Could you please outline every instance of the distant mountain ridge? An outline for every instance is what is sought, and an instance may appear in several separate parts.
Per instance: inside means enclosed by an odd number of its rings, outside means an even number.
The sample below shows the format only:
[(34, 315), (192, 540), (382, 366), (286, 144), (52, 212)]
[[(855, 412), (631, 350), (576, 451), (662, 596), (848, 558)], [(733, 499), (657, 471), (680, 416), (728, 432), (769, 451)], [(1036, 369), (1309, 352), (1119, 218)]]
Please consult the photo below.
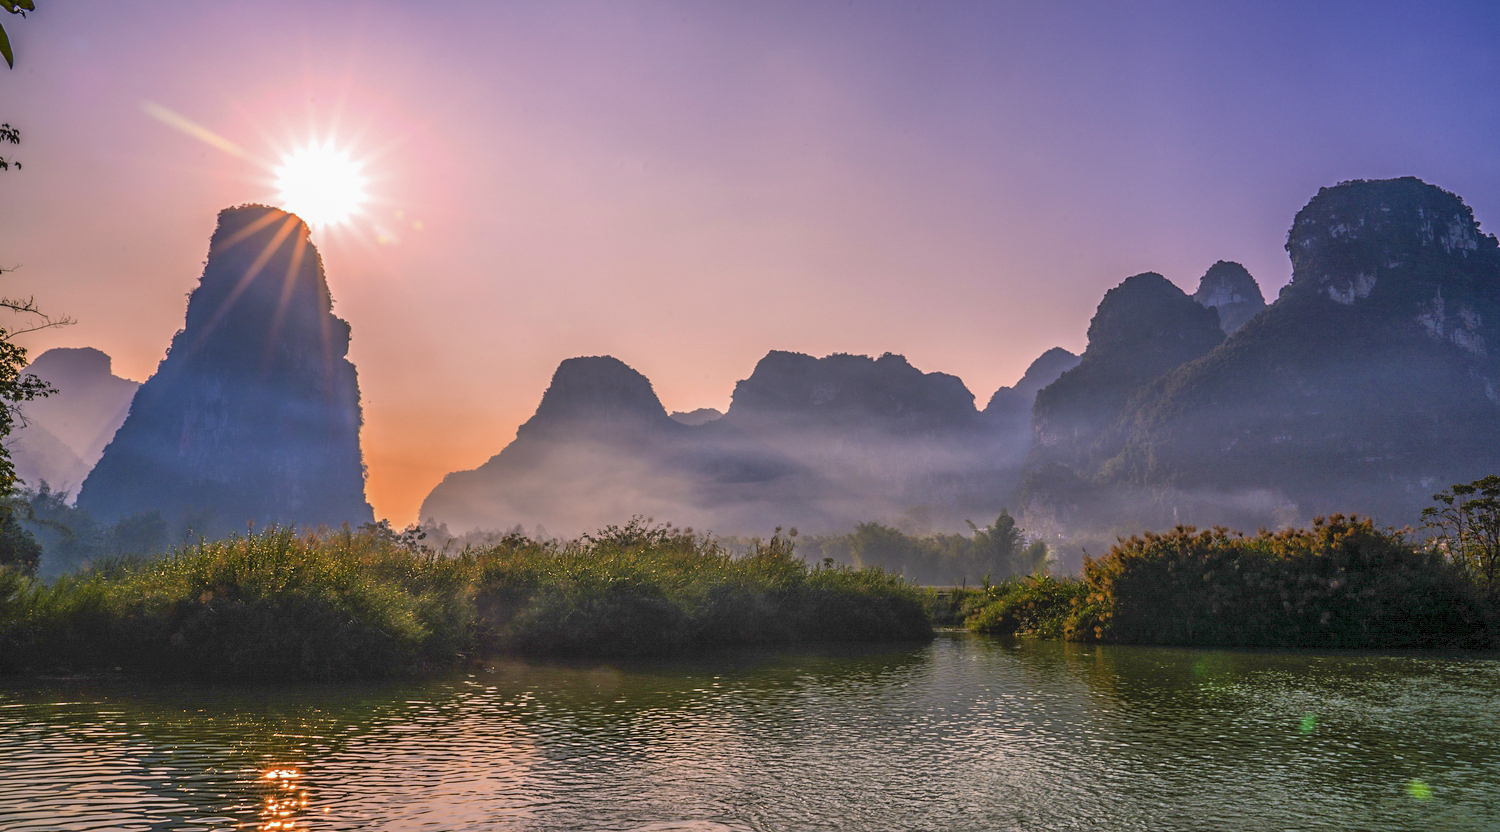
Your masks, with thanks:
[(1111, 428), (1120, 417), (1136, 389), (1180, 365), (1209, 352), (1224, 339), (1216, 312), (1199, 304), (1160, 274), (1150, 272), (1134, 275), (1106, 293), (1088, 327), (1088, 344), (1077, 365), (1037, 393), (1031, 419), (1037, 460), (1081, 464), (1108, 451), (1099, 444), (1108, 440)]
[[(571, 535), (642, 514), (731, 535), (794, 525), (811, 532), (844, 531), (860, 521), (906, 517), (942, 530), (1012, 507), (1029, 527), (1057, 535), (1128, 532), (1178, 523), (1276, 526), (1335, 511), (1375, 514), (1381, 522), (1411, 523), (1435, 490), (1500, 470), (1500, 247), (1458, 196), (1410, 177), (1324, 187), (1296, 216), (1287, 237), (1293, 277), (1270, 305), (1243, 266), (1222, 260), (1206, 270), (1192, 296), (1154, 271), (1131, 276), (1106, 293), (1090, 321), (1082, 355), (1056, 348), (1039, 355), (1016, 385), (998, 389), (981, 411), (960, 378), (917, 369), (903, 357), (770, 351), (736, 386), (727, 412), (668, 413), (645, 376), (613, 356), (563, 360), (517, 438), (477, 469), (451, 473), (426, 497), (420, 515), (461, 530), (521, 525)], [(110, 374), (108, 357), (94, 350), (50, 351), (37, 359), (38, 373), (94, 378), (103, 404), (65, 408), (31, 434), (32, 456), (62, 470), (83, 470), (99, 436), (114, 434), (79, 493), (79, 505), (104, 521), (157, 510), (179, 529), (219, 533), (271, 522), (336, 525), (369, 521), (358, 436), (361, 412), (346, 323), (333, 315), (318, 255), (297, 218), (264, 206), (246, 206), (221, 213), (202, 280), (190, 299), (186, 323), (155, 376), (139, 388)], [(115, 432), (101, 414), (133, 390), (129, 414)]]
[(17, 473), (30, 488), (45, 483), (55, 491), (75, 492), (125, 419), (131, 401), (140, 383), (113, 375), (111, 357), (95, 348), (85, 348), (53, 348), (42, 353), (24, 370), (49, 383), (58, 392), (25, 404), (22, 411), (28, 424), (15, 432), (9, 439)]
[(552, 532), (578, 532), (643, 513), (730, 533), (764, 531), (777, 524), (834, 530), (866, 518), (866, 510), (897, 511), (909, 505), (965, 506), (977, 494), (993, 491), (993, 454), (971, 394), (955, 376), (919, 371), (899, 355), (871, 357), (837, 354), (821, 358), (773, 350), (735, 388), (731, 406), (723, 417), (687, 425), (668, 417), (644, 376), (610, 356), (562, 361), (534, 416), (518, 430), (517, 439), (477, 470), (451, 473), (424, 501), (420, 514), (459, 529), (539, 523)]
[(1390, 522), (1415, 522), (1415, 514), (1434, 490), (1500, 470), (1500, 362), (1492, 345), (1500, 344), (1500, 257), (1495, 236), (1481, 233), (1470, 209), (1455, 195), (1412, 178), (1352, 182), (1323, 190), (1298, 214), (1287, 239), (1294, 275), (1277, 300), (1212, 352), (1173, 371), (1142, 391), (1126, 421), (1130, 435), (1121, 452), (1098, 471), (1102, 482), (1191, 489), (1268, 488), (1282, 493), (1309, 513), (1354, 509), (1378, 513)]
[[(459, 517), (447, 481), (425, 501), (421, 516), (492, 527), (527, 521), (528, 512), (566, 525), (567, 501), (488, 501), (484, 489), (531, 494), (557, 486), (553, 476), (612, 498), (612, 523), (630, 514), (630, 506), (729, 532), (801, 523), (824, 527), (916, 511), (944, 523), (1008, 506), (1026, 511), (1026, 522), (1064, 534), (1080, 528), (1134, 530), (1182, 522), (1280, 525), (1331, 511), (1373, 512), (1392, 523), (1410, 522), (1436, 489), (1500, 469), (1500, 375), (1494, 352), (1500, 341), (1500, 282), (1494, 237), (1482, 234), (1460, 198), (1413, 178), (1325, 187), (1297, 216), (1287, 239), (1294, 279), (1269, 306), (1252, 276), (1239, 264), (1221, 260), (1207, 270), (1191, 297), (1158, 273), (1136, 274), (1106, 293), (1088, 327), (1088, 346), (1080, 357), (1056, 348), (1040, 356), (1017, 386), (998, 390), (981, 412), (959, 378), (916, 370), (900, 356), (806, 355), (772, 350), (737, 387), (726, 415), (694, 424), (668, 416), (639, 376), (625, 419), (651, 428), (610, 446), (610, 464), (544, 472), (517, 462), (466, 492), (484, 507)], [(547, 453), (555, 456), (586, 437), (561, 430)], [(524, 436), (494, 459), (520, 460)], [(596, 444), (606, 432), (596, 424), (586, 439)]]

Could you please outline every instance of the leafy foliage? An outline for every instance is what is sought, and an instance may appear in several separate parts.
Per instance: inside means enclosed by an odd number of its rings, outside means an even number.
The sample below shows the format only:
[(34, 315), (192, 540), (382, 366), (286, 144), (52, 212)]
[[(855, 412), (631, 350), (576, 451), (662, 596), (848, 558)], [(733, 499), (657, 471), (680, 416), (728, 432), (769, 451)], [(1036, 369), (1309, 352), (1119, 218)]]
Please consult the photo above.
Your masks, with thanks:
[(1438, 551), (1450, 558), (1492, 602), (1500, 597), (1500, 476), (1492, 475), (1468, 484), (1455, 485), (1432, 498), (1440, 505), (1424, 509), (1423, 516), (1427, 528), (1434, 530), (1433, 542)]
[(986, 590), (983, 605), (966, 618), (965, 626), (978, 632), (1002, 635), (1016, 635), (1059, 638), (1064, 636), (1069, 620), (1086, 596), (1087, 585), (1074, 578), (1058, 578), (1043, 575), (1009, 580)]
[[(56, 392), (51, 386), (33, 374), (25, 373), (27, 350), (12, 340), (15, 335), (40, 329), (73, 323), (69, 318), (52, 318), (41, 312), (32, 298), (20, 299), (0, 297), (0, 309), (26, 316), (29, 322), (16, 329), (0, 327), (0, 440), (10, 435), (17, 426), (25, 424), (20, 408), (21, 404)], [(16, 510), (25, 506), (25, 501), (12, 499), (19, 483), (9, 448), (0, 442), (0, 564), (9, 563), (20, 566), (29, 573), (35, 571), (41, 548), (17, 519)]]
[[(0, 0), (0, 9), (13, 14), (18, 14), (24, 17), (27, 12), (36, 10), (33, 0)], [(3, 27), (0, 25), (0, 57), (3, 57), (10, 68), (14, 68), (14, 57), (9, 38)]]
[(42, 550), (41, 546), (22, 524), (18, 509), (24, 510), (25, 504), (15, 505), (16, 500), (6, 500), (7, 504), (0, 508), (0, 569), (11, 568), (26, 574), (35, 574)]
[(1124, 540), (1099, 559), (1084, 559), (1087, 595), (1067, 623), (1070, 638), (1126, 643), (1271, 647), (1408, 648), (1476, 646), (1486, 641), (1483, 610), (1465, 577), (1439, 554), (1412, 544), (1401, 532), (1377, 529), (1370, 521), (1338, 515), (1317, 519), (1311, 529), (1291, 529), (1249, 537), (1220, 528), (1201, 532), (1182, 525), (1163, 535), (1149, 533)]
[[(20, 133), (18, 129), (13, 127), (8, 123), (0, 124), (0, 144), (8, 143), (14, 145), (20, 143)], [(22, 169), (21, 163), (13, 158), (0, 157), (0, 171), (5, 171), (14, 166), (18, 171)], [(0, 39), (3, 39), (3, 29), (0, 29)]]

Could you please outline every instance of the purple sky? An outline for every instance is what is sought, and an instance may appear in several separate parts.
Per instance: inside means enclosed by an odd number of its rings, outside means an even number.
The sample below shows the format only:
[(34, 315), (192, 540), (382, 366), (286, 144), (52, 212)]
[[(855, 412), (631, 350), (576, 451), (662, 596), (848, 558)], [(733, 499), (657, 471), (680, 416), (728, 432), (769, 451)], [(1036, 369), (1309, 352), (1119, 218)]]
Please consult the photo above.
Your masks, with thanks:
[[(574, 355), (613, 354), (650, 377), (669, 410), (727, 406), (732, 388), (767, 350), (905, 354), (918, 368), (958, 374), (982, 402), (1049, 346), (1081, 350), (1088, 319), (1105, 291), (1137, 271), (1157, 270), (1188, 291), (1216, 259), (1244, 262), (1271, 298), (1290, 276), (1283, 243), (1293, 215), (1319, 188), (1346, 179), (1415, 175), (1463, 195), (1488, 231), (1500, 227), (1500, 3), (558, 3), (121, 2), (40, 0), (37, 14), (3, 20), (18, 55), (15, 71), (0, 71), (0, 119), (23, 130), (22, 170), (0, 174), (0, 266), (20, 265), (4, 286), (80, 323), (25, 338), (28, 348), (93, 345), (115, 356), (116, 373), (144, 380), (162, 357), (200, 273), (218, 209), (277, 196), (266, 167), (316, 134), (366, 160), (373, 201), (354, 226), (317, 232), (338, 312), (350, 321), (366, 411), (363, 439), (376, 513), (404, 524), (444, 472), (473, 467), (500, 449), (535, 407), (557, 362)], [(244, 148), (250, 159), (224, 153), (146, 114), (151, 101)]]

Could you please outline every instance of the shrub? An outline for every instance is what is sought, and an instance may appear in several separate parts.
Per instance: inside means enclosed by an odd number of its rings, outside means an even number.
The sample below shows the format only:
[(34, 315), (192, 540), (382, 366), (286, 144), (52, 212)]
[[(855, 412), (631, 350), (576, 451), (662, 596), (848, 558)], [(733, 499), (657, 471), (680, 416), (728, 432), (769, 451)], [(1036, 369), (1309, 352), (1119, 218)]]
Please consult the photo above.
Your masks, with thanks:
[(194, 547), (154, 561), (119, 561), (80, 575), (68, 575), (51, 584), (14, 585), (0, 605), (0, 617), (15, 663), (36, 667), (61, 666), (76, 669), (120, 666), (140, 670), (209, 678), (335, 678), (389, 675), (442, 659), (441, 640), (433, 638), (448, 621), (436, 620), (444, 609), (416, 584), (382, 572), (382, 555), (347, 539), (344, 546), (315, 538), (298, 539), (287, 529), (273, 529), (265, 533)]
[(1086, 584), (1076, 579), (1036, 576), (1006, 581), (989, 590), (987, 602), (968, 617), (965, 623), (968, 628), (983, 633), (1061, 638), (1064, 634), (1068, 620), (1083, 599), (1087, 590)]
[(1071, 638), (1128, 643), (1231, 646), (1348, 648), (1359, 647), (1402, 648), (1476, 646), (1483, 641), (1483, 615), (1471, 585), (1440, 554), (1414, 546), (1400, 532), (1377, 529), (1370, 521), (1337, 516), (1317, 519), (1312, 529), (1292, 529), (1249, 537), (1219, 528), (1201, 532), (1182, 526), (1164, 535), (1148, 534), (1122, 541), (1100, 559), (1084, 559), (1086, 595), (1067, 624)]

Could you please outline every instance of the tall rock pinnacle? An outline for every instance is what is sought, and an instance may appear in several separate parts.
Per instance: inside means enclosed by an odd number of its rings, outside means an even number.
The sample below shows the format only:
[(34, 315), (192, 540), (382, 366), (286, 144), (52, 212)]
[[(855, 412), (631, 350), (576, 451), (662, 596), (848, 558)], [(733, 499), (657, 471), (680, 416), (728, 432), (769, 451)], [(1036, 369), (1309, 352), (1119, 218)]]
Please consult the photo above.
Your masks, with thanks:
[(186, 320), (157, 371), (136, 393), (129, 414), (80, 490), (78, 505), (103, 521), (141, 512), (158, 511), (177, 532), (212, 535), (273, 523), (306, 526), (369, 522), (374, 515), (365, 498), (359, 435), (361, 412), (355, 367), (346, 359), (350, 335), (349, 324), (334, 315), (320, 257), (300, 219), (276, 208), (248, 205), (221, 211), (202, 279), (189, 298)]

